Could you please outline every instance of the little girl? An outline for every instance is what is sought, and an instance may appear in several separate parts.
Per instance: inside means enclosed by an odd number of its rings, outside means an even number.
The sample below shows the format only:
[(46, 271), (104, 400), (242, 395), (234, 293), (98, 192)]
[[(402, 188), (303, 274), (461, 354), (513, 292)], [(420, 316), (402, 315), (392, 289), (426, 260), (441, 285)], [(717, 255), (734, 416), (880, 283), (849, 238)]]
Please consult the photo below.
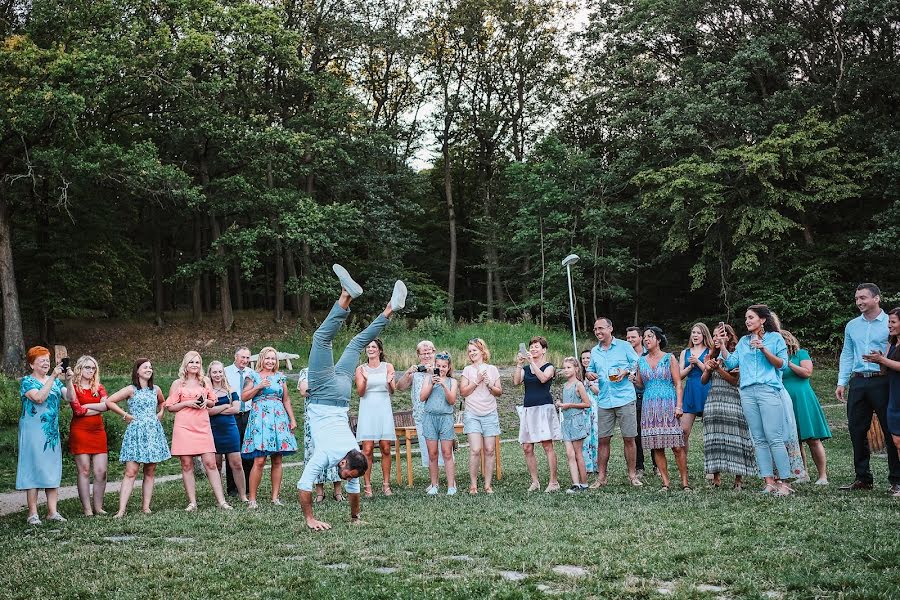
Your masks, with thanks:
[(566, 492), (570, 494), (579, 492), (588, 487), (586, 483), (587, 474), (582, 449), (583, 442), (590, 432), (590, 399), (580, 378), (581, 370), (578, 360), (571, 356), (564, 359), (562, 371), (567, 380), (563, 389), (562, 400), (555, 402), (556, 408), (563, 410), (562, 435), (565, 445), (568, 464), (573, 484)]
[(430, 485), (426, 490), (428, 495), (436, 495), (438, 491), (439, 476), (438, 457), (438, 445), (440, 441), (440, 451), (443, 456), (448, 485), (447, 496), (453, 496), (457, 492), (453, 451), (453, 443), (455, 439), (454, 422), (454, 407), (459, 383), (452, 376), (451, 354), (444, 352), (435, 355), (435, 368), (439, 372), (425, 379), (421, 388), (419, 400), (425, 403), (422, 424), (422, 433), (426, 440), (429, 462)]

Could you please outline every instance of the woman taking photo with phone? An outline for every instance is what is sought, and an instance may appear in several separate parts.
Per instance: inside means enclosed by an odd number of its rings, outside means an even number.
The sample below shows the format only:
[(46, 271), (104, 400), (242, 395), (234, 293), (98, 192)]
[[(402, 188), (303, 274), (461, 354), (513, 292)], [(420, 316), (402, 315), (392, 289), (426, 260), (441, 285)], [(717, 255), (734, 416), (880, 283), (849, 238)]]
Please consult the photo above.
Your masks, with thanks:
[[(49, 349), (36, 345), (27, 351), (26, 357), (31, 373), (22, 379), (20, 390), (22, 410), (19, 422), (16, 490), (25, 490), (28, 507), (27, 524), (40, 525), (37, 506), (38, 490), (43, 489), (46, 496), (48, 511), (47, 520), (60, 521), (66, 520), (57, 510), (58, 489), (60, 485), (62, 470), (59, 425), (59, 413), (61, 401), (68, 400), (66, 388), (61, 381), (73, 379), (73, 371), (62, 362), (51, 371)], [(81, 406), (73, 403), (73, 410), (78, 414), (86, 413)]]
[(560, 489), (557, 471), (557, 458), (554, 447), (554, 441), (561, 439), (561, 428), (559, 418), (551, 393), (551, 388), (555, 374), (555, 366), (545, 360), (548, 347), (546, 338), (536, 335), (530, 341), (525, 353), (521, 347), (516, 359), (516, 367), (513, 377), (513, 384), (517, 386), (524, 384), (524, 405), (519, 412), (520, 421), (519, 442), (522, 446), (531, 480), (529, 492), (538, 491), (541, 485), (538, 475), (537, 460), (534, 451), (534, 443), (542, 444), (548, 460), (550, 478), (545, 492), (554, 492)]
[(420, 393), (420, 401), (424, 403), (423, 432), (428, 447), (430, 484), (426, 491), (427, 495), (437, 495), (439, 490), (439, 477), (438, 454), (443, 455), (448, 488), (447, 495), (452, 496), (458, 492), (455, 476), (455, 462), (453, 454), (453, 444), (456, 438), (454, 427), (454, 411), (459, 385), (453, 377), (451, 357), (449, 353), (443, 352), (435, 354), (435, 367), (432, 375), (424, 380)]
[(221, 509), (232, 510), (225, 500), (220, 475), (216, 462), (216, 449), (211, 427), (208, 409), (215, 406), (217, 400), (210, 383), (203, 375), (202, 358), (196, 351), (189, 351), (184, 357), (178, 373), (178, 378), (173, 382), (165, 404), (168, 411), (176, 414), (173, 429), (171, 454), (179, 457), (181, 463), (183, 484), (189, 501), (186, 512), (197, 511), (196, 490), (193, 459), (199, 456), (218, 505)]

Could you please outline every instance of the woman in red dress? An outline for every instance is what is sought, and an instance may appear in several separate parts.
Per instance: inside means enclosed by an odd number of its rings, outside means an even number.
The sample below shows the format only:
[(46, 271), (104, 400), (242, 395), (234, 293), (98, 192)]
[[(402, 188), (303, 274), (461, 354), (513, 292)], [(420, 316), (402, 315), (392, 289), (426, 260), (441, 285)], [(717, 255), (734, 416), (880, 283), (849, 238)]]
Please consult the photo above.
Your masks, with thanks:
[[(77, 467), (77, 484), (78, 492), (85, 516), (102, 515), (108, 514), (103, 509), (103, 501), (107, 480), (107, 438), (101, 413), (107, 410), (106, 402), (107, 392), (99, 380), (99, 371), (98, 362), (92, 356), (81, 356), (76, 363), (74, 369), (74, 377), (69, 381), (70, 397), (74, 397), (88, 412), (82, 416), (73, 416), (70, 427), (69, 448)], [(91, 494), (90, 479), (92, 471), (94, 477), (93, 494)]]

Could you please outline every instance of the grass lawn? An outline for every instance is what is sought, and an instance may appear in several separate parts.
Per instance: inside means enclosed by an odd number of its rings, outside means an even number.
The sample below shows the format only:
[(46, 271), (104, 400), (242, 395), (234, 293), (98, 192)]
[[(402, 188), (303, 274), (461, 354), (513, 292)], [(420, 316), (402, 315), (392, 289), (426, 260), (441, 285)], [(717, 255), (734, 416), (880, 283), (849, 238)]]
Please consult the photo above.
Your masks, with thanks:
[[(366, 527), (349, 526), (347, 504), (330, 501), (316, 507), (317, 515), (335, 525), (328, 533), (307, 532), (294, 494), (300, 468), (286, 469), (282, 497), (289, 506), (275, 509), (265, 501), (257, 512), (217, 510), (207, 484), (199, 485), (200, 512), (184, 514), (185, 496), (179, 482), (157, 486), (152, 516), (140, 516), (138, 491), (125, 521), (81, 517), (77, 499), (60, 503), (68, 523), (26, 527), (23, 513), (0, 518), (0, 539), (4, 540), (7, 567), (0, 572), (0, 597), (18, 598), (65, 597), (417, 598), (474, 597), (522, 598), (558, 594), (575, 597), (686, 598), (897, 598), (900, 593), (900, 540), (897, 517), (900, 504), (886, 495), (886, 460), (873, 457), (877, 491), (853, 494), (838, 492), (837, 485), (853, 478), (844, 407), (826, 408), (835, 436), (827, 445), (832, 485), (824, 488), (804, 484), (791, 499), (768, 498), (753, 491), (735, 492), (707, 487), (702, 479), (701, 427), (695, 427), (690, 456), (691, 478), (697, 492), (658, 494), (659, 480), (649, 475), (639, 490), (626, 483), (620, 441), (614, 445), (609, 487), (578, 495), (527, 493), (528, 479), (521, 451), (515, 442), (502, 444), (504, 475), (493, 496), (425, 497), (425, 474), (417, 470), (416, 488), (394, 486), (395, 496), (362, 501)], [(504, 438), (516, 437), (517, 423), (513, 408), (521, 393), (508, 390), (502, 399)], [(824, 404), (832, 404), (833, 370), (817, 370), (813, 382)], [(561, 444), (557, 446), (562, 484), (569, 483)], [(580, 566), (583, 576), (567, 575), (554, 567)], [(458, 472), (467, 473), (465, 450), (458, 453)], [(107, 509), (114, 507), (117, 498), (107, 495)], [(546, 463), (541, 459), (542, 480), (546, 483)], [(259, 498), (268, 498), (267, 481)], [(462, 492), (467, 478), (459, 477)]]

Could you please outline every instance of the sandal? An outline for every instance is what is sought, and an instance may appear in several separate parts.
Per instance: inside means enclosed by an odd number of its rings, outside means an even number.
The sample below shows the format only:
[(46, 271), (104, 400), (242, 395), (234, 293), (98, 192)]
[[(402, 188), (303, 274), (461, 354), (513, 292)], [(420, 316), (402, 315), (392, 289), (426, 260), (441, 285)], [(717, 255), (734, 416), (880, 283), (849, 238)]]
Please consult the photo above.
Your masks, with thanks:
[(588, 487), (591, 489), (598, 489), (606, 485), (606, 481), (598, 479)]
[(193, 502), (188, 504), (188, 506), (184, 509), (186, 513), (187, 512), (195, 512), (197, 509), (197, 504)]
[(478, 494), (478, 490), (477, 486), (473, 486), (469, 488), (468, 493), (471, 495), (476, 495)]
[(682, 489), (684, 492), (692, 492), (694, 491), (692, 487), (689, 485), (684, 485), (683, 484)]
[(333, 499), (338, 502), (342, 502), (346, 499), (345, 498), (342, 493), (334, 493), (333, 495)]
[(635, 477), (630, 480), (632, 485), (635, 487), (642, 487), (644, 484), (642, 482), (638, 477)]
[(390, 484), (383, 484), (382, 489), (384, 497), (385, 496), (392, 496), (393, 494)]
[(325, 500), (325, 495), (324, 491), (317, 493), (315, 497), (315, 503), (321, 503)]
[(485, 493), (490, 495), (494, 493), (493, 489), (490, 487), (485, 487), (484, 490)]
[(221, 502), (223, 503), (218, 504), (219, 508), (220, 508), (224, 510), (233, 510), (233, 507), (226, 502)]
[(538, 482), (533, 482), (527, 491), (530, 492), (540, 491), (540, 483)]
[(366, 498), (372, 498), (373, 496), (373, 492), (371, 486), (365, 488), (364, 494)]
[(665, 493), (669, 492), (669, 486), (665, 485), (658, 490), (658, 493)]
[(271, 500), (272, 505), (282, 507), (286, 505), (280, 500), (281, 499), (276, 497)]

